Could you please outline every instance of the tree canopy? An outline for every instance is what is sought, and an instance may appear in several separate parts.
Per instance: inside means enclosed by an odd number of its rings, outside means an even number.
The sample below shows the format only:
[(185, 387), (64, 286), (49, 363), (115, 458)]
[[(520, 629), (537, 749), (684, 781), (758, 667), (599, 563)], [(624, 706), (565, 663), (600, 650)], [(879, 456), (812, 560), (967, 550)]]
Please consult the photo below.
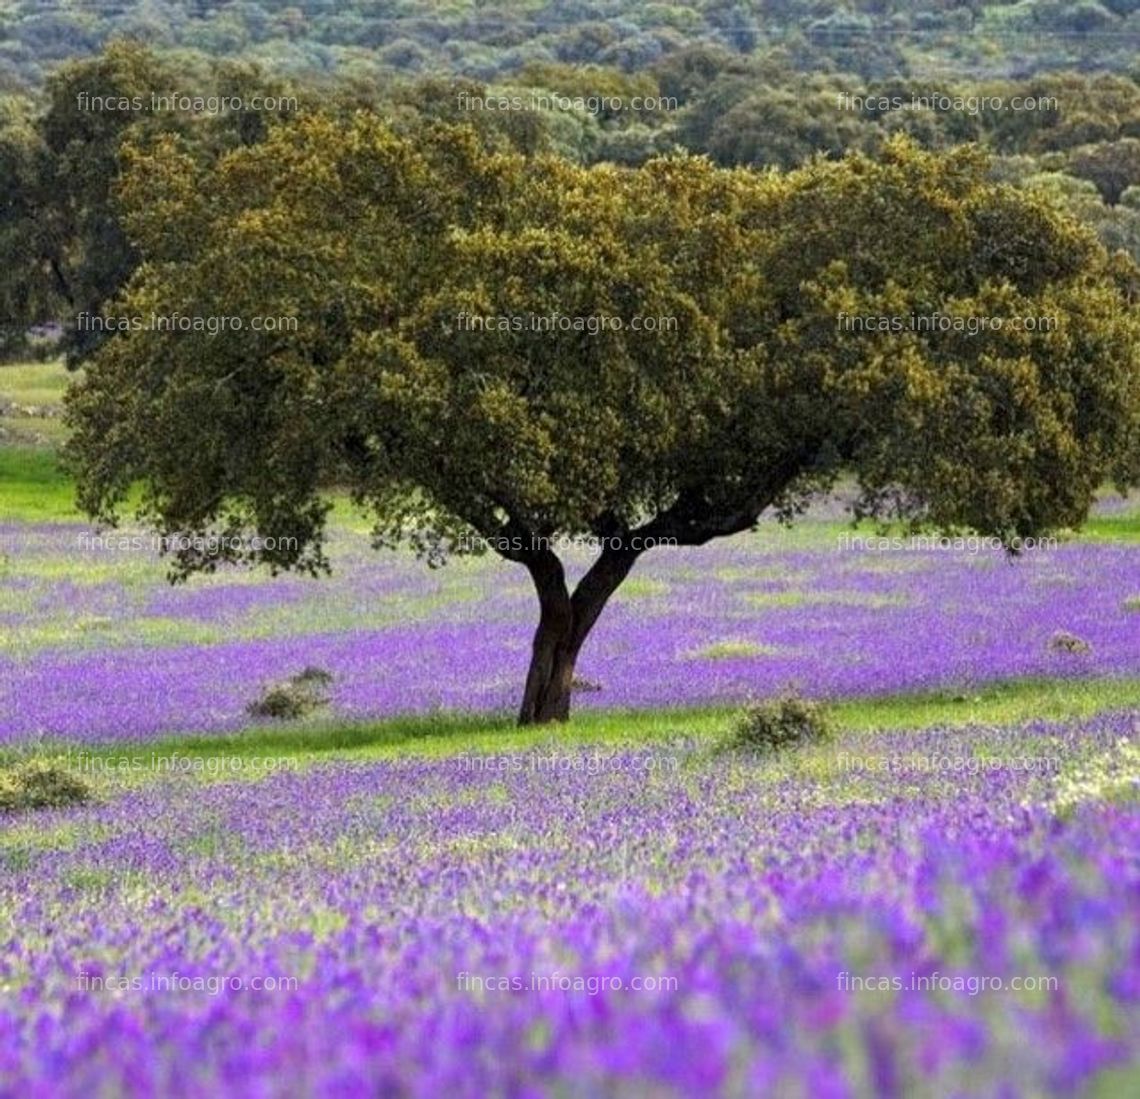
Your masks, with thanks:
[[(1030, 79), (873, 77), (835, 70), (801, 73), (794, 55), (785, 48), (744, 56), (708, 42), (679, 48), (630, 73), (609, 65), (526, 59), (490, 79), (389, 74), (379, 81), (324, 74), (289, 83), (245, 62), (203, 59), (114, 41), (102, 55), (61, 65), (34, 95), (0, 96), (0, 160), (7, 191), (0, 209), (0, 356), (26, 355), (28, 330), (35, 325), (59, 325), (73, 366), (100, 343), (102, 333), (80, 329), (76, 317), (99, 309), (127, 280), (139, 259), (122, 228), (117, 188), (124, 146), (157, 133), (172, 133), (204, 165), (234, 145), (260, 142), (271, 130), (315, 111), (346, 117), (359, 108), (383, 113), (397, 132), (412, 138), (430, 121), (466, 125), (527, 155), (554, 153), (580, 164), (637, 165), (683, 147), (723, 166), (792, 169), (820, 155), (836, 158), (851, 150), (874, 154), (895, 134), (905, 133), (926, 149), (946, 149), (973, 142), (995, 152), (994, 175), (1017, 184), (1045, 174), (1093, 182), (1098, 193), (1069, 204), (1070, 211), (1096, 230), (1109, 250), (1123, 249), (1140, 262), (1135, 213), (1123, 200), (1129, 188), (1140, 186), (1140, 89), (1133, 77), (1103, 73), (1043, 73)], [(240, 99), (246, 106), (214, 112), (151, 110), (152, 95)], [(96, 110), (90, 104), (107, 99), (138, 101), (139, 110)], [(268, 95), (288, 109), (255, 110), (255, 97)], [(510, 110), (480, 106), (485, 103), (510, 103)]]
[[(10, 325), (6, 341), (18, 352), (26, 326), (56, 320), (65, 329), (61, 348), (78, 363), (101, 342), (102, 333), (78, 326), (78, 315), (95, 312), (125, 284), (138, 260), (123, 230), (115, 197), (121, 150), (127, 141), (161, 133), (177, 134), (200, 161), (208, 161), (234, 145), (259, 141), (279, 117), (265, 112), (238, 110), (207, 114), (150, 109), (154, 97), (192, 94), (248, 101), (255, 95), (283, 94), (285, 85), (253, 68), (226, 62), (182, 73), (168, 60), (132, 43), (115, 43), (101, 56), (63, 66), (49, 82), (40, 109), (20, 97), (0, 98), (0, 164), (7, 193), (0, 209), (0, 241), (5, 262), (0, 278), (0, 313)], [(130, 109), (91, 109), (91, 103), (131, 104)]]
[[(1104, 479), (1140, 480), (1140, 375), (1135, 264), (1114, 256), (1046, 194), (994, 182), (976, 149), (931, 154), (898, 137), (878, 156), (816, 162), (786, 174), (720, 169), (700, 157), (660, 157), (636, 169), (581, 166), (553, 156), (526, 157), (469, 129), (432, 123), (412, 140), (364, 110), (346, 119), (314, 115), (203, 165), (167, 135), (131, 148), (121, 191), (127, 231), (143, 259), (114, 313), (243, 318), (237, 332), (127, 330), (105, 342), (69, 399), (70, 455), (85, 510), (113, 523), (134, 485), (143, 485), (139, 516), (166, 534), (222, 535), (229, 556), (278, 568), (324, 569), (322, 533), (330, 490), (346, 487), (375, 514), (378, 543), (413, 542), (434, 564), (451, 553), (488, 548), (529, 569), (542, 611), (520, 717), (527, 721), (566, 717), (575, 658), (606, 602), (648, 546), (697, 544), (749, 529), (768, 507), (792, 517), (808, 492), (846, 473), (861, 485), (860, 512), (943, 529), (967, 528), (1011, 542), (1080, 522)], [(599, 553), (572, 593), (557, 549), (564, 538), (589, 540)], [(176, 556), (177, 575), (216, 565), (188, 541)], [(295, 330), (258, 330), (253, 317), (296, 317)], [(278, 540), (267, 547), (236, 539), (251, 529)]]
[(57, 62), (97, 52), (115, 38), (130, 38), (181, 54), (261, 61), (273, 58), (292, 74), (333, 72), (372, 80), (394, 72), (448, 72), (493, 81), (530, 63), (601, 64), (634, 71), (658, 62), (692, 45), (742, 55), (782, 51), (802, 72), (845, 71), (868, 79), (935, 70), (937, 62), (953, 64), (959, 71), (999, 75), (1061, 68), (1126, 70), (1133, 64), (1138, 26), (1137, 0), (1073, 3), (1062, 0), (950, 0), (920, 7), (881, 0), (767, 0), (763, 5), (730, 0), (572, 0), (445, 2), (436, 0), (100, 0), (8, 0), (0, 10), (0, 81), (28, 85), (41, 83)]

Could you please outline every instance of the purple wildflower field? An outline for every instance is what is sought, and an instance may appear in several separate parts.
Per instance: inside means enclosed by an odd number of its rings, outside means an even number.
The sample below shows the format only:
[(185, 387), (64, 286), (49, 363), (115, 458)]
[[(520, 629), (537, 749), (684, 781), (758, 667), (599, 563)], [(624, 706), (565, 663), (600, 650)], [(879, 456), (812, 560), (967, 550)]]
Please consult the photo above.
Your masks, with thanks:
[[(95, 796), (85, 805), (0, 816), (0, 1094), (215, 1096), (1049, 1096), (1130, 1094), (1140, 1082), (1140, 726), (1135, 709), (1108, 710), (1087, 718), (844, 730), (836, 740), (769, 757), (723, 752), (689, 710), (792, 689), (832, 701), (936, 689), (964, 697), (1005, 680), (1132, 682), (1140, 675), (1140, 546), (1126, 541), (1068, 541), (1009, 562), (996, 552), (852, 550), (847, 529), (826, 509), (790, 532), (765, 522), (758, 533), (700, 549), (651, 553), (608, 609), (578, 668), (597, 688), (576, 695), (576, 708), (657, 711), (665, 724), (643, 743), (547, 738), (340, 751), (288, 749), (290, 730), (309, 735), (401, 714), (461, 711), (493, 718), (515, 705), (535, 613), (525, 577), (490, 559), (461, 559), (432, 572), (408, 557), (371, 551), (365, 531), (343, 522), (333, 531), (334, 576), (316, 581), (227, 572), (171, 589), (153, 555), (80, 549), (81, 524), (7, 523), (0, 579), (0, 743), (15, 760), (30, 754), (84, 776)], [(245, 707), (267, 687), (308, 666), (332, 673), (328, 710), (270, 737)], [(229, 738), (178, 757), (155, 757), (205, 732)]]
[[(44, 813), (35, 825), (3, 825), (0, 1079), (7, 1094), (63, 1095), (806, 1095), (1029, 1095), (1128, 1094), (1135, 1088), (1140, 1021), (1140, 872), (1134, 714), (1065, 725), (869, 734), (780, 763), (714, 756), (684, 740), (640, 752), (540, 749), (524, 754), (320, 765), (232, 783), (173, 777), (96, 806)], [(968, 761), (951, 775), (938, 760)]]
[(526, 0), (0, 0), (0, 1099), (1140, 1099), (1140, 0), (949, 0), (926, 7), (866, 0)]
[[(0, 582), (0, 744), (46, 737), (88, 742), (145, 739), (159, 734), (238, 730), (253, 723), (245, 709), (264, 687), (314, 664), (333, 674), (329, 717), (353, 721), (444, 710), (504, 713), (513, 710), (525, 671), (536, 606), (524, 571), (491, 558), (459, 559), (433, 572), (408, 556), (372, 552), (365, 534), (343, 527), (334, 535), (332, 578), (269, 578), (233, 572), (170, 588), (154, 555), (85, 547), (86, 527), (62, 523), (48, 526), (12, 525), (0, 529), (9, 565)], [(660, 549), (649, 554), (614, 600), (582, 654), (578, 674), (602, 689), (582, 692), (575, 705), (610, 709), (703, 705), (792, 688), (814, 697), (833, 698), (944, 688), (968, 691), (979, 683), (1021, 677), (1077, 677), (1136, 674), (1140, 649), (1140, 546), (1065, 542), (1009, 561), (998, 551), (851, 549), (847, 527), (820, 519), (803, 533), (766, 524), (760, 533), (692, 550)], [(1061, 630), (1088, 642), (1088, 651), (1057, 650), (1049, 642)]]

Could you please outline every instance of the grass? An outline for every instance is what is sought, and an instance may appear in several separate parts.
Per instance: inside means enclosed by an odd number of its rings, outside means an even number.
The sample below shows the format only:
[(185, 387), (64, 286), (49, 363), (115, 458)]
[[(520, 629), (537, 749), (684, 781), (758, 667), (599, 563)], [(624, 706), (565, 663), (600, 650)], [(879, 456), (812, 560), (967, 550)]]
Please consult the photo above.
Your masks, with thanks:
[(1140, 678), (1082, 680), (1048, 679), (1015, 680), (988, 684), (973, 691), (958, 693), (946, 690), (873, 699), (855, 699), (842, 702), (835, 708), (840, 727), (855, 732), (889, 728), (927, 728), (940, 725), (961, 726), (976, 724), (1011, 725), (1033, 720), (1060, 721), (1085, 719), (1099, 712), (1140, 706)]
[(46, 415), (27, 415), (21, 412), (9, 415), (0, 415), (0, 436), (41, 448), (54, 447), (65, 438), (65, 428), (58, 415), (64, 392), (75, 375), (68, 372), (60, 361), (46, 363), (0, 364), (0, 408), (10, 402), (21, 408), (31, 407), (47, 411)]
[(818, 591), (794, 591), (747, 593), (743, 597), (749, 604), (761, 607), (774, 607), (825, 606), (829, 605), (878, 609), (896, 606), (904, 606), (908, 603), (905, 596), (894, 594), (879, 594), (837, 590)]
[(22, 405), (48, 406), (59, 406), (68, 385), (77, 375), (67, 370), (60, 359), (52, 362), (9, 364), (0, 364), (0, 398)]
[[(64, 440), (64, 427), (56, 417), (0, 416), (0, 439), (7, 433), (13, 441), (0, 448), (0, 482), (3, 486), (3, 518), (10, 520), (42, 521), (79, 518), (74, 506), (74, 488), (55, 458), (54, 447)], [(68, 371), (60, 361), (42, 363), (0, 364), (0, 407), (9, 402), (22, 406), (60, 410), (65, 390), (76, 375)], [(50, 446), (33, 441), (42, 437)]]
[(67, 613), (67, 607), (62, 607), (59, 619), (32, 625), (21, 624), (19, 630), (0, 637), (0, 654), (12, 655), (19, 654), (27, 655), (45, 649), (66, 648), (70, 651), (93, 650), (107, 651), (117, 647), (151, 647), (217, 644), (234, 634), (223, 625), (205, 624), (176, 618), (143, 616), (120, 620), (100, 615)]
[(670, 589), (669, 585), (663, 581), (648, 577), (633, 576), (624, 582), (615, 595), (619, 599), (630, 600), (659, 597), (668, 594)]
[(695, 651), (686, 655), (697, 659), (722, 660), (742, 658), (764, 655), (772, 655), (782, 652), (779, 648), (746, 640), (724, 640)]
[[(50, 446), (14, 444), (0, 447), (0, 483), (4, 484), (4, 518), (36, 521), (69, 519), (79, 521), (82, 517), (74, 510), (72, 486), (53, 460), (51, 448), (63, 440), (63, 425), (57, 418), (0, 417), (0, 427), (14, 432), (14, 437), (45, 436)], [(59, 409), (66, 389), (76, 376), (59, 361), (0, 365), (0, 400), (20, 405)], [(854, 528), (846, 521), (809, 519), (789, 529), (767, 521), (761, 524), (764, 539), (777, 551), (828, 545), (836, 549), (841, 536), (873, 533), (877, 528), (869, 522)], [(1140, 510), (1134, 501), (1121, 512), (1090, 518), (1079, 532), (1071, 532), (1065, 537), (1094, 542), (1140, 542)], [(343, 528), (366, 534), (373, 522), (342, 494), (333, 499), (332, 521)], [(637, 598), (665, 594), (657, 581), (636, 578), (623, 588), (621, 598)], [(775, 596), (773, 605), (792, 605)], [(1099, 494), (1104, 498), (1113, 495), (1107, 488)]]
[(54, 453), (50, 450), (30, 447), (0, 447), (0, 482), (3, 486), (3, 518), (7, 521), (45, 522), (50, 521), (76, 521), (81, 518), (75, 508), (73, 483), (62, 470)]
[(1075, 540), (1096, 543), (1114, 542), (1119, 543), (1140, 543), (1140, 512), (1128, 512), (1122, 514), (1090, 517), (1079, 531), (1072, 534), (1070, 540)]
[[(566, 727), (518, 730), (509, 717), (453, 714), (396, 718), (353, 726), (334, 725), (321, 718), (295, 726), (257, 729), (239, 735), (160, 741), (146, 748), (146, 755), (172, 753), (206, 759), (216, 756), (285, 755), (299, 760), (341, 755), (352, 757), (387, 757), (487, 751), (519, 751), (547, 745), (644, 745), (684, 736), (702, 739), (717, 737), (729, 726), (736, 708), (635, 712), (585, 711)], [(833, 707), (839, 728), (853, 732), (882, 728), (922, 728), (935, 725), (1012, 724), (1036, 718), (1059, 720), (1085, 717), (1100, 710), (1140, 705), (1140, 680), (1120, 679), (1084, 682), (1035, 680), (989, 685), (965, 697), (946, 692), (841, 701)], [(74, 506), (74, 487), (49, 448), (9, 445), (0, 447), (0, 482), (3, 486), (3, 518), (9, 522), (83, 521)], [(72, 376), (57, 362), (0, 366), (0, 396), (23, 406), (57, 406)], [(771, 523), (761, 524), (762, 537), (776, 551), (836, 544), (839, 535), (857, 533), (845, 522), (812, 520), (788, 530)], [(1133, 504), (1121, 511), (1092, 518), (1069, 539), (1093, 542), (1140, 542), (1140, 510)], [(748, 601), (770, 607), (833, 603), (885, 606), (898, 598), (841, 591), (808, 592), (750, 592)], [(760, 655), (769, 650), (752, 642), (727, 641), (702, 650), (699, 655), (713, 660)], [(344, 498), (336, 498), (333, 524), (364, 532), (370, 522)], [(669, 586), (652, 578), (634, 578), (620, 594), (633, 599), (663, 595)], [(143, 750), (117, 745), (92, 751), (110, 758)], [(1140, 610), (1139, 594), (1124, 600), (1126, 610)], [(778, 573), (784, 583), (800, 578)], [(32, 423), (13, 417), (12, 425)]]
[[(519, 753), (535, 750), (650, 748), (685, 740), (710, 744), (728, 731), (740, 709), (736, 705), (690, 709), (638, 711), (583, 711), (566, 725), (517, 728), (511, 716), (453, 713), (396, 717), (377, 722), (348, 725), (317, 719), (288, 726), (265, 726), (235, 734), (167, 739), (144, 743), (70, 748), (94, 771), (102, 767), (143, 774), (172, 765), (154, 762), (174, 757), (187, 760), (272, 760), (300, 766), (326, 759), (352, 760), (434, 758), (489, 752)], [(1085, 719), (1099, 712), (1140, 707), (1140, 679), (1104, 679), (1081, 681), (1032, 679), (989, 684), (967, 695), (944, 691), (841, 700), (830, 707), (838, 733), (856, 734), (888, 729), (1014, 725), (1032, 720), (1051, 722)], [(41, 745), (35, 754), (58, 759), (69, 754), (65, 746)], [(26, 753), (10, 749), (0, 757), (19, 758)], [(238, 775), (251, 773), (235, 765), (230, 772)]]

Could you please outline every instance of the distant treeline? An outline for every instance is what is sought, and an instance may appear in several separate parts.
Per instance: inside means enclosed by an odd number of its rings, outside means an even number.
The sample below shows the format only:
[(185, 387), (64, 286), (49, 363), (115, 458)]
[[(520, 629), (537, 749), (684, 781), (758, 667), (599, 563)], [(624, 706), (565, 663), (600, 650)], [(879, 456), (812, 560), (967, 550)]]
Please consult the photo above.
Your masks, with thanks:
[(634, 74), (610, 66), (536, 62), (493, 82), (438, 75), (364, 80), (334, 76), (288, 77), (246, 61), (193, 57), (120, 41), (98, 56), (61, 65), (35, 92), (0, 95), (0, 315), (5, 353), (22, 353), (28, 326), (59, 321), (73, 357), (82, 358), (100, 336), (73, 329), (77, 313), (95, 313), (124, 283), (136, 263), (116, 203), (116, 183), (130, 150), (167, 135), (204, 163), (238, 146), (259, 143), (274, 128), (316, 111), (342, 115), (360, 109), (380, 113), (406, 134), (434, 123), (467, 124), (488, 144), (500, 143), (530, 155), (553, 153), (580, 164), (607, 162), (632, 165), (680, 150), (706, 155), (719, 165), (788, 170), (816, 156), (837, 157), (852, 149), (873, 154), (893, 135), (902, 130), (928, 149), (976, 142), (991, 151), (995, 176), (1049, 194), (1097, 230), (1110, 249), (1122, 249), (1140, 261), (1140, 85), (1129, 74), (1065, 72), (1002, 80), (869, 79), (852, 73), (804, 73), (771, 57), (746, 57), (715, 45), (688, 46)]
[(374, 79), (395, 73), (447, 72), (484, 81), (500, 80), (534, 64), (597, 64), (637, 73), (692, 45), (716, 46), (739, 54), (774, 57), (802, 72), (851, 72), (865, 78), (969, 73), (981, 76), (1019, 76), (1060, 69), (1134, 69), (1140, 25), (1140, 0), (1023, 0), (992, 3), (952, 0), (917, 5), (905, 0), (703, 0), (682, 4), (648, 0), (373, 0), (0, 0), (0, 88), (40, 85), (58, 62), (97, 53), (115, 38), (130, 37), (158, 48), (194, 51), (205, 57), (270, 61), (278, 71)]

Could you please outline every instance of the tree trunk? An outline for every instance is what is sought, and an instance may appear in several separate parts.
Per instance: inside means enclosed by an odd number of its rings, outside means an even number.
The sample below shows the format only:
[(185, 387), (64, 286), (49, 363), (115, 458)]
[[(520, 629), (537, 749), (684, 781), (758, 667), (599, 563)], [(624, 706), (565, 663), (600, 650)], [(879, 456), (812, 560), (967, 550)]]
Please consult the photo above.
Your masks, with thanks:
[(583, 644), (609, 598), (628, 574), (638, 555), (630, 551), (606, 549), (582, 579), (571, 597), (562, 564), (552, 552), (544, 551), (527, 563), (540, 602), (540, 617), (533, 643), (531, 660), (518, 719), (521, 726), (569, 719), (574, 668)]
[(561, 563), (553, 553), (545, 551), (528, 565), (540, 602), (540, 619), (534, 638), (531, 657), (519, 719), (520, 726), (567, 719), (569, 715), (569, 700), (574, 658), (570, 652), (573, 618), (572, 604)]
[(570, 702), (576, 654), (571, 652), (559, 635), (540, 625), (536, 635), (519, 720), (520, 725), (539, 724), (569, 720)]

